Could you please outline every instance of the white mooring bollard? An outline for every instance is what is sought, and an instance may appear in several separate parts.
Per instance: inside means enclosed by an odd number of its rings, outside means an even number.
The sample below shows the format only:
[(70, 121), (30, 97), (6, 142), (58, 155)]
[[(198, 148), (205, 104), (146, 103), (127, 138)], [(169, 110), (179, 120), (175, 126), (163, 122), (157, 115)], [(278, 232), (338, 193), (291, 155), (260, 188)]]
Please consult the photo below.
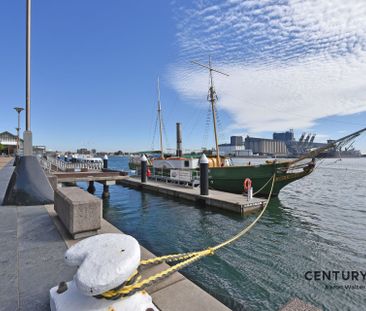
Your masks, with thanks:
[(136, 293), (130, 296), (114, 300), (98, 299), (92, 296), (99, 295), (120, 285), (126, 281), (134, 272), (138, 268), (140, 261), (140, 247), (136, 239), (128, 235), (114, 233), (116, 234), (103, 234), (91, 237), (81, 241), (65, 252), (65, 260), (68, 265), (79, 267), (72, 281), (67, 282), (66, 285), (53, 287), (50, 291), (50, 303), (51, 311), (104, 311), (108, 310), (121, 311), (145, 311), (150, 308), (155, 311), (159, 310), (152, 304), (152, 298), (144, 291)]

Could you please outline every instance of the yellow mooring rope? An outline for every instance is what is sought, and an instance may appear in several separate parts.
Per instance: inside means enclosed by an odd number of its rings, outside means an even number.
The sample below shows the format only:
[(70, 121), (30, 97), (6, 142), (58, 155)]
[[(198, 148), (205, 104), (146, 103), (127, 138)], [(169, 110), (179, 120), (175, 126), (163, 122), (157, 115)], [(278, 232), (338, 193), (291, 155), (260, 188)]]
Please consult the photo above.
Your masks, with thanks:
[(252, 229), (262, 216), (269, 204), (273, 191), (276, 178), (274, 173), (270, 180), (272, 179), (271, 187), (267, 202), (262, 210), (253, 222), (234, 236), (227, 240), (213, 247), (209, 247), (203, 250), (195, 252), (167, 255), (140, 261), (140, 267), (145, 265), (158, 264), (164, 262), (171, 262), (180, 261), (180, 262), (170, 267), (143, 280), (139, 277), (136, 277), (138, 272), (136, 270), (133, 274), (126, 282), (117, 288), (108, 291), (98, 296), (98, 298), (113, 299), (118, 299), (118, 298), (131, 295), (136, 292), (143, 290), (147, 287), (160, 280), (185, 267), (206, 256), (213, 255), (215, 251), (232, 243), (244, 235), (250, 230)]

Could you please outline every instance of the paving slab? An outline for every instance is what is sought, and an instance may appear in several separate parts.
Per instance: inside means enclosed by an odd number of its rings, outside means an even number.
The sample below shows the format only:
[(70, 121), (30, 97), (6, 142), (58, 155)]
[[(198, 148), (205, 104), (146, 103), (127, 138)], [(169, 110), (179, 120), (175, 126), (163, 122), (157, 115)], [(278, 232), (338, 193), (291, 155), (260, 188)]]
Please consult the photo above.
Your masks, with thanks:
[(309, 304), (308, 304), (297, 298), (295, 298), (292, 300), (280, 309), (280, 311), (320, 311), (322, 310), (318, 308)]
[(11, 162), (11, 165), (14, 161), (14, 158), (12, 157), (8, 157), (0, 156), (0, 170), (10, 162)]
[(196, 285), (188, 280), (189, 279), (184, 279), (174, 284), (174, 286), (170, 286), (163, 289), (152, 294), (153, 301), (156, 306), (161, 310), (178, 311), (200, 311), (231, 310), (220, 303), (214, 298), (206, 293), (206, 292)]
[(13, 161), (7, 161), (6, 164), (1, 167), (0, 168), (0, 205), (2, 204), (5, 194), (9, 181), (14, 170)]
[(0, 205), (0, 251), (1, 249), (0, 258), (0, 299), (1, 303), (0, 310), (4, 307), (4, 310), (17, 310), (18, 306), (18, 279), (17, 262), (18, 258), (17, 245), (17, 213), (16, 209), (9, 209)]
[[(0, 311), (18, 310), (37, 311), (50, 310), (49, 301), (49, 290), (61, 281), (71, 279), (75, 273), (76, 267), (67, 267), (62, 258), (67, 247), (44, 206), (0, 206), (0, 303)], [(0, 170), (0, 191), (1, 201), (14, 168), (10, 161), (8, 164)]]
[(67, 248), (48, 214), (44, 206), (27, 206), (23, 207), (17, 207), (18, 213), (18, 251), (19, 261), (18, 265), (19, 273), (19, 284), (20, 310), (49, 310), (49, 289), (56, 285), (61, 281), (69, 280), (74, 274), (77, 268), (66, 266), (63, 260), (63, 255)]

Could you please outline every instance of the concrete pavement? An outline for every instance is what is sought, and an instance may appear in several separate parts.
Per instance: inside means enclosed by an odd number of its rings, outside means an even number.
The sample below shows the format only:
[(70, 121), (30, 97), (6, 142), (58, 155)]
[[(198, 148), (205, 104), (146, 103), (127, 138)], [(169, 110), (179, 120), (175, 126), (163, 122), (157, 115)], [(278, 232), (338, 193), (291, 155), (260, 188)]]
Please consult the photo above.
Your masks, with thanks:
[[(49, 310), (49, 289), (57, 284), (62, 280), (70, 280), (75, 272), (75, 268), (66, 266), (63, 260), (63, 255), (67, 248), (65, 243), (55, 227), (44, 206), (26, 206), (22, 207), (8, 206), (0, 206), (0, 247), (1, 251), (0, 260), (0, 311), (19, 310)], [(1, 203), (13, 169), (11, 161), (0, 170), (0, 197)]]

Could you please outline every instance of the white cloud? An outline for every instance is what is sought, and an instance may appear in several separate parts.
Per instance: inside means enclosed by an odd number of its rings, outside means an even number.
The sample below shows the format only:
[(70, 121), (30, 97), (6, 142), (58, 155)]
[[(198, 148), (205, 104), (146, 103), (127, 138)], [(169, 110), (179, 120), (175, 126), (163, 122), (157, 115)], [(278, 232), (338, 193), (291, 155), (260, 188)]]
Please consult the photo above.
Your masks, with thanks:
[(343, 115), (366, 111), (366, 85), (363, 80), (366, 74), (366, 1), (318, 1), (312, 0), (290, 1), (286, 4), (278, 4), (273, 1), (252, 0), (254, 1), (220, 1), (208, 7), (203, 0), (195, 9), (187, 10), (183, 9), (178, 13), (179, 17), (177, 39), (182, 49), (180, 60), (171, 72), (171, 80), (174, 87), (182, 96), (199, 100), (204, 99), (207, 93), (208, 80), (207, 73), (189, 63), (190, 59), (205, 60), (210, 53), (216, 61), (215, 65), (221, 70), (230, 74), (231, 77), (215, 76), (216, 91), (220, 97), (219, 106), (230, 113), (234, 121), (233, 128), (245, 128), (252, 132), (256, 132), (311, 127), (317, 119), (334, 115)]

